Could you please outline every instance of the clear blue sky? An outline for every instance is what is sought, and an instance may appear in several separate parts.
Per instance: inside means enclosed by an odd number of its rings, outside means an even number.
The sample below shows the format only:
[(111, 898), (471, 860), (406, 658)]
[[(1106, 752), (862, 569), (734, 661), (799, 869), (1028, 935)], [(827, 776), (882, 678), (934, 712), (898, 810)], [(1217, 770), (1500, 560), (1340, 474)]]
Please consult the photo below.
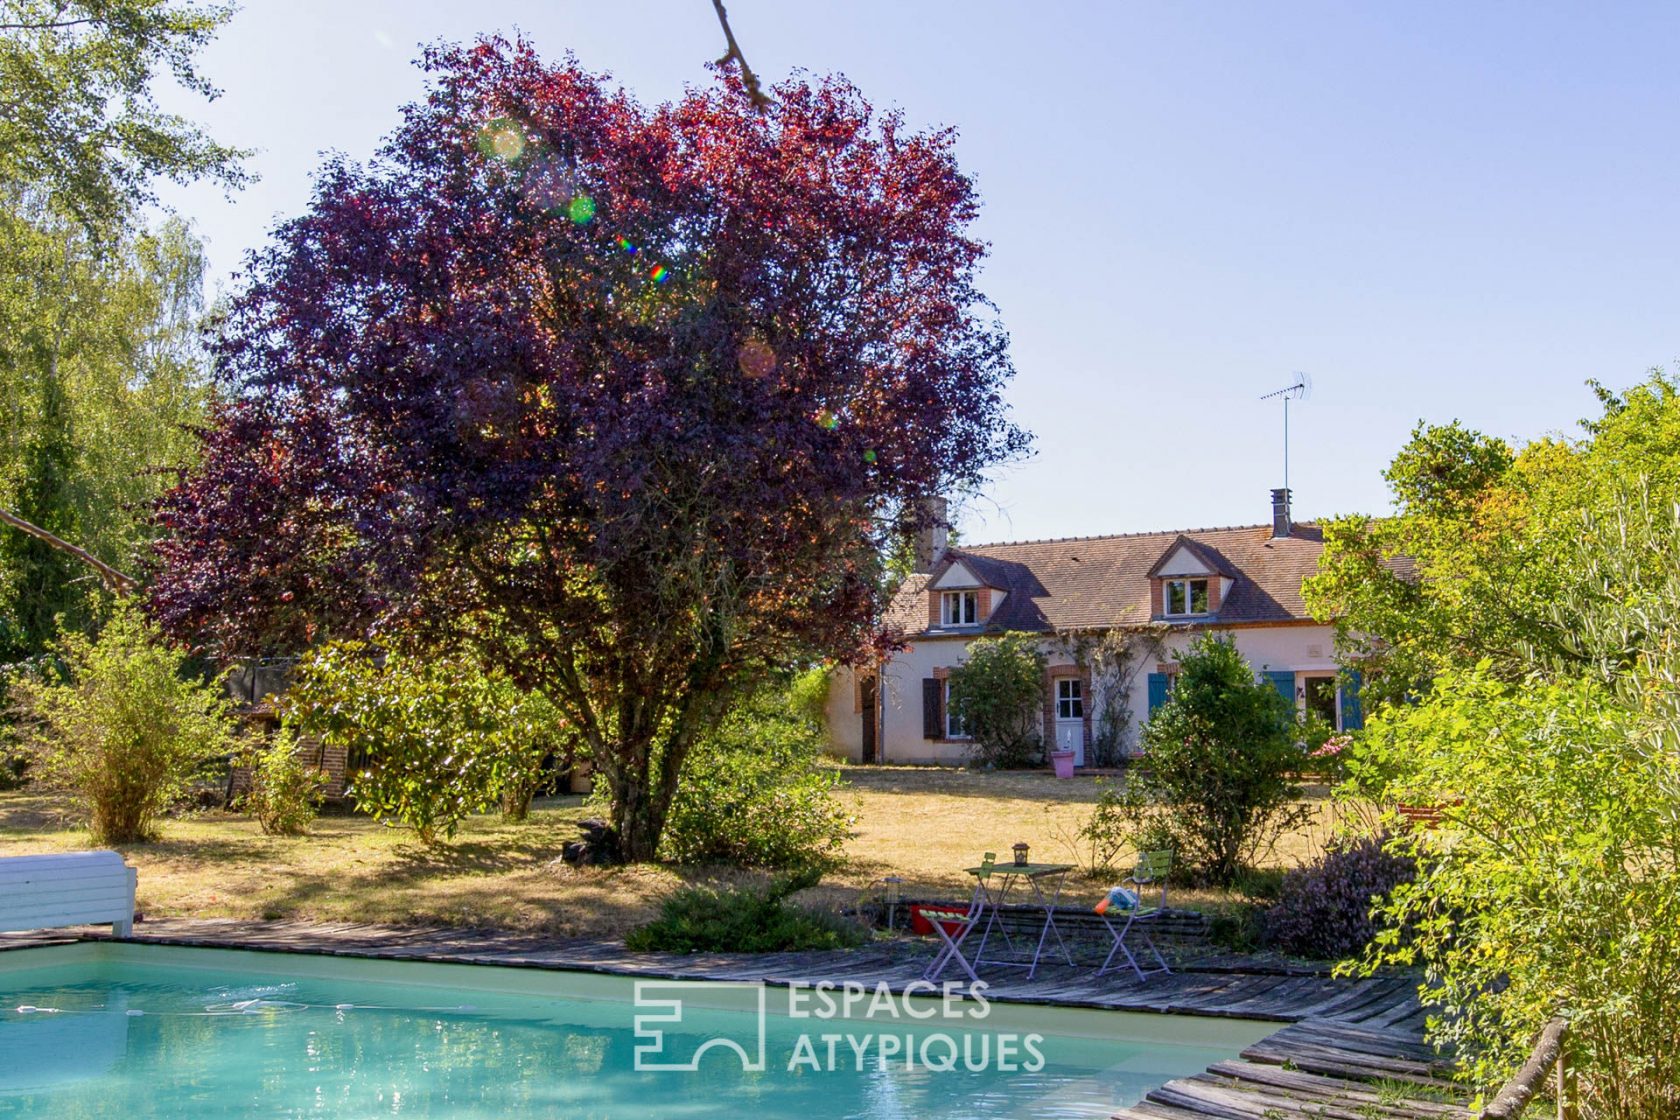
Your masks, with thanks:
[[(898, 104), (915, 123), (956, 125), (962, 166), (977, 178), (985, 204), (978, 231), (993, 245), (983, 284), (1012, 332), (1018, 377), (1010, 392), (1017, 420), (1038, 436), (1037, 456), (1004, 472), (961, 525), (970, 542), (1262, 522), (1282, 473), (1280, 406), (1256, 399), (1304, 369), (1316, 382), (1312, 397), (1291, 410), (1295, 504), (1300, 516), (1387, 509), (1380, 471), (1419, 418), (1453, 419), (1517, 440), (1565, 429), (1594, 409), (1585, 378), (1626, 386), (1680, 351), (1675, 319), (1680, 243), (1680, 5), (1512, 3), (1039, 3), (729, 0), (732, 23), (753, 67), (774, 80), (796, 68), (847, 73), (878, 105)], [(323, 150), (367, 156), (423, 86), (411, 61), (420, 42), (519, 28), (550, 57), (569, 49), (649, 102), (675, 97), (722, 48), (708, 0), (547, 0), (543, 3), (249, 0), (202, 62), (226, 96), (207, 108), (170, 97), (225, 141), (256, 148), (261, 182), (227, 202), (211, 188), (168, 192), (167, 201), (199, 224), (220, 282), (278, 218), (300, 212)]]

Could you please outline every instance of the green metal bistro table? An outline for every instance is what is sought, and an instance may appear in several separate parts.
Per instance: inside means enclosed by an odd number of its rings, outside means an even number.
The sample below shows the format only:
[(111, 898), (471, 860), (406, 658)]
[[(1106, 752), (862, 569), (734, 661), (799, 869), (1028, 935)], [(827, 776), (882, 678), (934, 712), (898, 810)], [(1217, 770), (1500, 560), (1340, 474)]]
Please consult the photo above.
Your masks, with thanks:
[[(977, 880), (971, 910), (985, 914), (980, 943), (972, 959), (973, 968), (979, 969), (984, 963), (999, 967), (1025, 967), (1028, 979), (1032, 979), (1051, 935), (1070, 965), (1075, 963), (1055, 924), (1054, 911), (1068, 873), (1073, 870), (1072, 865), (1030, 863), (1029, 864), (1001, 863), (964, 869)], [(1000, 912), (1018, 883), (1031, 894), (1027, 901), (1044, 910), (1044, 920), (1029, 960), (1014, 958), (1015, 947), (1007, 931), (999, 922)], [(1014, 959), (985, 959), (985, 949), (994, 926)]]

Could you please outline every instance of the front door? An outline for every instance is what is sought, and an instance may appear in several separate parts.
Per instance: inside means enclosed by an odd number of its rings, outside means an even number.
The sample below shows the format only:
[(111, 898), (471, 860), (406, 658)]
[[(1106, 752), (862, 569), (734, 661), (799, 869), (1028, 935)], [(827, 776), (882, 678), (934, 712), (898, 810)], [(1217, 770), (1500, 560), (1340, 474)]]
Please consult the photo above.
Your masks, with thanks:
[(1306, 711), (1321, 720), (1334, 730), (1341, 730), (1338, 715), (1337, 677), (1332, 676), (1307, 677), (1304, 683)]
[(1084, 748), (1084, 708), (1083, 683), (1080, 678), (1058, 678), (1055, 683), (1056, 687), (1055, 708), (1056, 750), (1075, 752), (1074, 764), (1079, 767), (1085, 765)]

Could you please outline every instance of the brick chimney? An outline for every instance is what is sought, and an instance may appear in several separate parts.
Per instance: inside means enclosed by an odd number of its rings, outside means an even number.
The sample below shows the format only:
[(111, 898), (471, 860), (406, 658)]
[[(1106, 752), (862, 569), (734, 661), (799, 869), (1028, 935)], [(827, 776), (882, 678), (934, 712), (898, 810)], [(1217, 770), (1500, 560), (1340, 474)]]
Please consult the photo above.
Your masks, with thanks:
[(1290, 537), (1292, 528), (1290, 502), (1292, 490), (1285, 488), (1278, 488), (1271, 491), (1272, 503), (1272, 538), (1277, 539)]
[(944, 497), (934, 496), (923, 499), (918, 508), (915, 529), (915, 571), (921, 573), (931, 572), (946, 550), (948, 543), (949, 530), (947, 501)]

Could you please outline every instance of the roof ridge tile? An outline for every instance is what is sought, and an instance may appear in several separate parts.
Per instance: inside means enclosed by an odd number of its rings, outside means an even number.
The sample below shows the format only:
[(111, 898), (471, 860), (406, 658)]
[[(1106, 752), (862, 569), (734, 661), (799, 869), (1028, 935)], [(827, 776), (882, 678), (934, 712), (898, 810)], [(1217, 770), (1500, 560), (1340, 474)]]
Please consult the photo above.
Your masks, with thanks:
[[(1270, 531), (1273, 525), (1265, 523), (1145, 531), (986, 542), (977, 544), (958, 543), (951, 546), (948, 551), (959, 552), (1001, 547), (1131, 539), (1150, 537), (1191, 536), (1196, 534), (1264, 529)], [(1317, 521), (1302, 521), (1293, 523), (1293, 528), (1316, 527)]]

